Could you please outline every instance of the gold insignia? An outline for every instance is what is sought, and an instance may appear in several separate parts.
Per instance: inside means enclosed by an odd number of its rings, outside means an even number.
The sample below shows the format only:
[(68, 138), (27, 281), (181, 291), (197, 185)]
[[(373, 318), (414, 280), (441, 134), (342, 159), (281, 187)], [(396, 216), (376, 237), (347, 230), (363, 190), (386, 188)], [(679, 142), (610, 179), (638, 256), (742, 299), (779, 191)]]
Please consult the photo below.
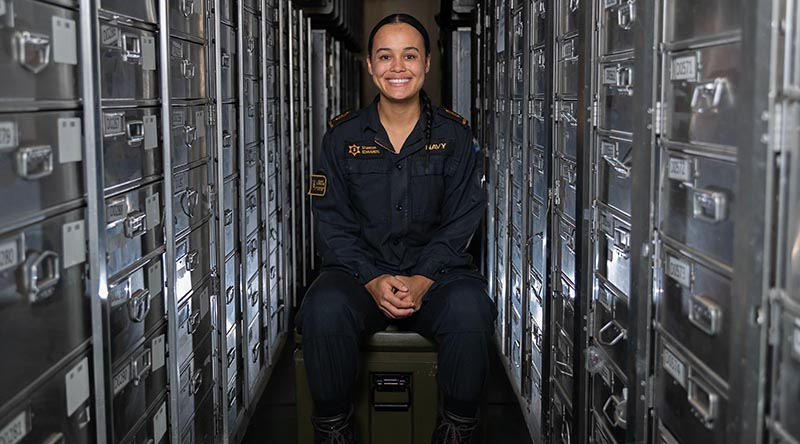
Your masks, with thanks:
[(443, 143), (439, 143), (426, 145), (425, 148), (428, 151), (434, 151), (445, 150), (447, 145), (446, 141)]
[(335, 117), (329, 121), (329, 127), (333, 129), (336, 124), (336, 123), (351, 114), (350, 110), (345, 112)]
[(349, 150), (348, 153), (354, 157), (360, 154), (361, 154), (361, 147), (358, 145), (357, 145), (354, 144), (349, 146)]
[(310, 178), (310, 184), (308, 194), (309, 196), (324, 197), (327, 191), (327, 176), (320, 174), (312, 174)]

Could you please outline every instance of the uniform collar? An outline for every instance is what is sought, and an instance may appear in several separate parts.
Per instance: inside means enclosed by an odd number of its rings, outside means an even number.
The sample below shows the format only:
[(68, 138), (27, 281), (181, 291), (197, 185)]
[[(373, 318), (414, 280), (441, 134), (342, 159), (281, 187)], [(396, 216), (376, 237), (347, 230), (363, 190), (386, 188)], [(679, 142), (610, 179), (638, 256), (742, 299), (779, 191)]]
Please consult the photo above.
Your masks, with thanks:
[[(380, 94), (378, 94), (369, 105), (365, 108), (365, 112), (361, 115), (362, 131), (365, 134), (370, 129), (373, 133), (375, 138), (388, 144), (389, 140), (388, 135), (380, 120), (378, 110), (378, 104), (380, 100)], [(406, 148), (411, 148), (418, 144), (424, 137), (425, 125), (424, 110), (416, 125), (409, 136), (406, 142)], [(432, 114), (435, 126), (436, 118), (436, 114), (435, 109), (432, 109)], [(401, 156), (404, 155), (404, 148), (401, 152)]]

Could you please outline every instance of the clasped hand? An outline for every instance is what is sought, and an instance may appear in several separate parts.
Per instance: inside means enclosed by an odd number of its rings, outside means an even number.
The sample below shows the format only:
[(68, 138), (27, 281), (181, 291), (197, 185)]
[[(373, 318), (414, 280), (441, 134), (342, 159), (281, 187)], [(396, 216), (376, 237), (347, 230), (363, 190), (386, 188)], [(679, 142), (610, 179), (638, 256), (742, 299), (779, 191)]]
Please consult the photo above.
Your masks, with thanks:
[(382, 312), (391, 319), (401, 319), (411, 315), (421, 308), (422, 300), (434, 282), (430, 279), (422, 275), (406, 276), (396, 276), (385, 274), (379, 276), (368, 282), (365, 286)]

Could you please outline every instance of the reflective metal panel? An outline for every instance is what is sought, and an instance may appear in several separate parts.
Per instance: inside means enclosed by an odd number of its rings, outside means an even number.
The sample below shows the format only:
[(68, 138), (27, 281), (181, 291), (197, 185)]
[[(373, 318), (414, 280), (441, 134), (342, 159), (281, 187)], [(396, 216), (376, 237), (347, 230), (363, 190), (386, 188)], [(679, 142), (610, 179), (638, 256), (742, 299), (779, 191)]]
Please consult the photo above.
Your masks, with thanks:
[(154, 32), (147, 31), (120, 23), (100, 19), (100, 29), (102, 37), (99, 42), (100, 47), (101, 97), (106, 104), (112, 101), (137, 101), (146, 100), (153, 101), (159, 99), (159, 83), (156, 71), (158, 64), (156, 53), (158, 43), (157, 36)]
[(162, 182), (156, 182), (134, 190), (122, 195), (106, 199), (106, 240), (107, 250), (106, 257), (107, 271), (110, 278), (132, 264), (164, 245), (164, 235), (162, 227), (164, 203), (161, 196)]
[(221, 65), (222, 70), (221, 75), (221, 82), (222, 86), (221, 93), (222, 100), (231, 100), (236, 98), (236, 83), (238, 71), (236, 36), (236, 29), (221, 23), (220, 30), (220, 43)]
[[(184, 428), (189, 424), (193, 414), (205, 414), (201, 401), (207, 393), (213, 397), (209, 392), (214, 384), (212, 366), (212, 335), (207, 335), (204, 341), (198, 344), (189, 360), (181, 366), (179, 377), (177, 382), (179, 427)], [(213, 409), (210, 405), (205, 409), (213, 415)], [(209, 427), (213, 429), (213, 425), (206, 425)], [(204, 440), (199, 442), (208, 442)]]
[(195, 43), (170, 37), (170, 90), (173, 99), (199, 99), (207, 97), (207, 78), (208, 66), (206, 62), (206, 51), (203, 46)]
[(110, 194), (154, 176), (161, 176), (163, 172), (161, 125), (161, 113), (159, 108), (123, 108), (119, 109), (107, 109), (102, 112), (104, 173), (106, 194)]
[(6, 223), (30, 216), (57, 205), (80, 199), (84, 193), (82, 150), (81, 141), (83, 131), (82, 116), (79, 112), (66, 111), (62, 112), (0, 114), (0, 132), (2, 140), (0, 151), (0, 206), (6, 210), (0, 215), (0, 222)]
[(637, 111), (634, 102), (634, 92), (633, 88), (634, 76), (634, 64), (632, 60), (602, 64), (599, 66), (600, 92), (599, 102), (600, 106), (599, 127), (607, 130), (629, 134), (633, 133), (633, 126), (634, 116)]
[(634, 43), (633, 30), (636, 25), (636, 0), (604, 0), (600, 3), (601, 7), (600, 18), (601, 21), (600, 54), (603, 55), (615, 54), (634, 50)]
[(207, 159), (209, 151), (214, 145), (214, 139), (216, 132), (213, 126), (208, 125), (208, 106), (203, 104), (191, 106), (173, 106), (171, 119), (172, 123), (171, 133), (172, 137), (172, 163), (173, 169), (178, 169), (183, 166)]
[(169, 26), (172, 33), (176, 33), (203, 40), (206, 33), (206, 5), (203, 1), (197, 0), (169, 0), (169, 16), (170, 22)]
[(120, 0), (99, 0), (100, 8), (104, 10), (123, 15), (148, 23), (157, 24), (158, 14), (158, 8), (156, 0), (142, 0), (138, 1)]
[(206, 163), (189, 170), (173, 175), (173, 205), (174, 223), (176, 236), (181, 236), (186, 230), (195, 228), (206, 220), (209, 214), (209, 188), (208, 167)]
[(665, 40), (669, 42), (706, 38), (721, 34), (730, 33), (739, 30), (743, 16), (740, 4), (734, 0), (709, 0), (700, 2), (689, 0), (676, 0), (665, 3)]
[(85, 210), (79, 209), (47, 219), (39, 223), (0, 235), (0, 248), (2, 260), (0, 264), (0, 353), (13, 361), (13, 365), (7, 364), (0, 367), (0, 406), (7, 402), (21, 390), (76, 349), (90, 337), (89, 297), (86, 293), (86, 243)]
[(175, 278), (175, 285), (176, 299), (180, 300), (193, 288), (197, 288), (198, 284), (204, 281), (206, 277), (210, 275), (211, 254), (209, 242), (209, 223), (205, 223), (200, 227), (188, 234), (182, 239), (176, 240), (175, 255), (176, 259)]
[(598, 135), (596, 152), (598, 156), (597, 165), (598, 186), (597, 191), (597, 199), (626, 215), (631, 215), (631, 200), (632, 196), (631, 183), (631, 170), (633, 162), (633, 145), (631, 141), (610, 136)]
[(597, 250), (596, 265), (596, 272), (624, 294), (630, 295), (630, 265), (631, 223), (603, 206), (597, 205), (597, 231), (596, 246)]

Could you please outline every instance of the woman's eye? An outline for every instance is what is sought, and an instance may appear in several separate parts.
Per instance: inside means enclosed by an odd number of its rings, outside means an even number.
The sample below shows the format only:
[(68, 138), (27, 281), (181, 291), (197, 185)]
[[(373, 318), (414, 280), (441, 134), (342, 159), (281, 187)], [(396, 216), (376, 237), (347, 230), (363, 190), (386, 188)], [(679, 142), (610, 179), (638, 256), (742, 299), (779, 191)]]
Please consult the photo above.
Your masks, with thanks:
[(412, 54), (408, 54), (410, 55), (406, 55), (406, 59), (408, 60), (412, 60), (416, 59), (416, 56)]
[(389, 60), (390, 58), (390, 56), (386, 55), (382, 55), (378, 58), (381, 60)]

